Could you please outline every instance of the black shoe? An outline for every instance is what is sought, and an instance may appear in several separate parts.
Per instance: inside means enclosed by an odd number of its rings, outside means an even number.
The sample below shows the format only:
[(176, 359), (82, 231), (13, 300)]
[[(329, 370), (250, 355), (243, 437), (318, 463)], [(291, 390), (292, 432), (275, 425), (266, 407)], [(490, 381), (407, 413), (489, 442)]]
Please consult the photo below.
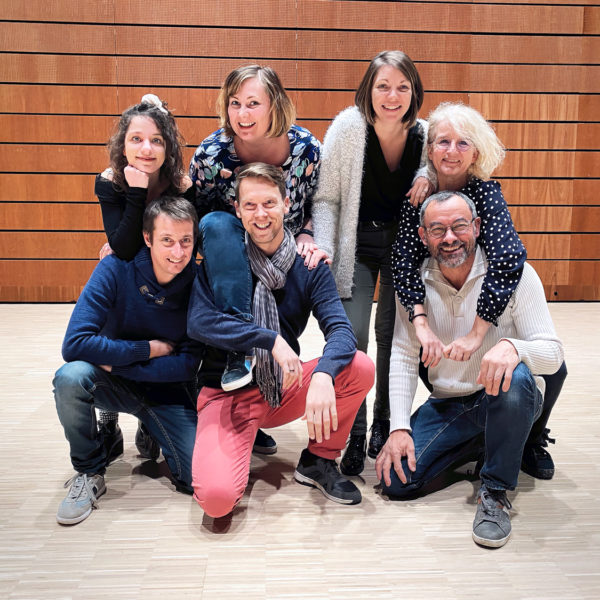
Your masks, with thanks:
[(361, 493), (354, 483), (348, 480), (340, 474), (336, 461), (332, 459), (327, 459), (314, 455), (304, 448), (294, 474), (295, 480), (301, 484), (317, 488), (329, 499), (335, 502), (346, 504), (356, 504), (360, 503), (362, 498)]
[(243, 387), (252, 382), (252, 370), (255, 363), (255, 356), (251, 360), (246, 358), (245, 352), (229, 352), (227, 355), (227, 363), (221, 379), (221, 386), (224, 391), (232, 391)]
[(123, 455), (124, 449), (123, 435), (117, 421), (110, 421), (108, 422), (98, 424), (98, 430), (103, 438), (103, 444), (106, 450), (106, 466), (107, 466), (118, 458)]
[(367, 453), (369, 457), (374, 459), (376, 458), (389, 437), (390, 423), (389, 419), (385, 420), (381, 419), (374, 419), (371, 428), (371, 436), (369, 442)]
[(555, 444), (555, 439), (548, 437), (549, 429), (545, 429), (541, 438), (535, 442), (527, 442), (524, 448), (521, 465), (521, 470), (535, 478), (545, 480), (553, 479), (555, 467), (552, 457), (546, 449), (548, 442)]
[(253, 447), (253, 452), (260, 454), (269, 455), (275, 454), (277, 451), (277, 444), (273, 437), (263, 431), (260, 428), (257, 432)]
[(359, 475), (363, 471), (366, 454), (366, 435), (350, 435), (349, 441), (342, 459), (340, 462), (340, 469), (343, 474), (349, 476)]
[(160, 446), (152, 437), (141, 421), (138, 421), (138, 428), (135, 437), (135, 442), (139, 455), (143, 458), (155, 461), (157, 460), (160, 454)]

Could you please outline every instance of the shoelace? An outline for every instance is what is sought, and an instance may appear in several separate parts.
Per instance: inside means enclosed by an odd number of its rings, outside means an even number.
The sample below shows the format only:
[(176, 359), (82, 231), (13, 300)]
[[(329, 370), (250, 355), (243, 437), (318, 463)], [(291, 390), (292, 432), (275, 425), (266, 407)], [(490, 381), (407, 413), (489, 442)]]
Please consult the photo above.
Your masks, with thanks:
[(67, 498), (75, 501), (78, 500), (83, 493), (85, 491), (91, 500), (92, 506), (97, 507), (97, 499), (93, 489), (93, 485), (88, 478), (87, 474), (77, 473), (64, 484), (65, 488), (73, 484)]
[(543, 433), (542, 435), (542, 439), (540, 443), (541, 446), (546, 447), (548, 446), (548, 443), (555, 444), (556, 439), (549, 436), (550, 430), (549, 428), (545, 428)]
[(498, 502), (508, 509), (512, 509), (512, 505), (506, 496), (505, 491), (492, 492), (486, 488), (481, 491), (481, 502), (484, 512), (489, 515), (493, 515), (498, 511), (502, 510), (502, 508), (497, 506)]

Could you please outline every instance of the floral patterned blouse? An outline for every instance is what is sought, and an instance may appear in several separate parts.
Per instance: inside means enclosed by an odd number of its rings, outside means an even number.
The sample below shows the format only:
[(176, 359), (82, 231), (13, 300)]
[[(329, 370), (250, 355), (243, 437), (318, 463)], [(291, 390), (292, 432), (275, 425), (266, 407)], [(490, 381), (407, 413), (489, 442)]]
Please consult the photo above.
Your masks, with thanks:
[[(234, 207), (236, 173), (243, 164), (236, 154), (232, 137), (226, 135), (223, 129), (219, 129), (206, 138), (197, 149), (191, 161), (189, 174), (195, 187), (195, 202), (199, 218), (212, 211), (221, 210), (235, 214)], [(307, 220), (311, 217), (312, 197), (317, 184), (321, 147), (320, 143), (308, 130), (297, 125), (293, 125), (288, 132), (290, 147), (290, 155), (281, 167), (285, 175), (287, 191), (290, 201), (290, 210), (285, 219), (285, 224), (294, 235), (298, 234)]]
[[(526, 251), (515, 229), (499, 183), (495, 180), (483, 181), (477, 178), (471, 178), (465, 187), (460, 190), (474, 202), (478, 215), (481, 219), (481, 229), (478, 241), (485, 251), (488, 262), (488, 270), (484, 279), (477, 306), (477, 314), (483, 319), (495, 325), (505, 309), (520, 280), (526, 258)], [(394, 277), (394, 285), (400, 301), (406, 310), (412, 310), (415, 304), (423, 304), (425, 296), (425, 289), (418, 269), (429, 253), (418, 236), (419, 218), (419, 208), (415, 208), (406, 200), (395, 243), (392, 249), (392, 269)]]

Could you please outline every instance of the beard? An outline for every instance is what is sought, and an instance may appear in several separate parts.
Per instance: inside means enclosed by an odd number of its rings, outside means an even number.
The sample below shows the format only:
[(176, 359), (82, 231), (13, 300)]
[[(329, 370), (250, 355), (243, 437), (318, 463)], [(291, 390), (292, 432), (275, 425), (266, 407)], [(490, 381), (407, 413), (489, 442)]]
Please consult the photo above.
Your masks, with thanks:
[[(466, 242), (457, 241), (452, 244), (441, 243), (436, 247), (429, 247), (430, 254), (437, 260), (440, 265), (449, 268), (456, 268), (462, 265), (474, 254), (476, 247), (476, 239), (474, 238)], [(447, 251), (456, 250), (460, 249), (450, 255), (445, 254), (442, 250)]]

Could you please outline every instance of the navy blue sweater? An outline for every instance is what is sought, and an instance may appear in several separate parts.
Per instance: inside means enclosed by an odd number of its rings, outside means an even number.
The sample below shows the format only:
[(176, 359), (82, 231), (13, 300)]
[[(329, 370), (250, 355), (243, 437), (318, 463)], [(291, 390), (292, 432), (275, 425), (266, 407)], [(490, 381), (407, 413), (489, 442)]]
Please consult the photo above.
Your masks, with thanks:
[[(197, 267), (193, 259), (180, 274), (164, 287), (159, 285), (154, 274), (149, 250), (145, 245), (129, 263), (111, 254), (99, 262), (82, 292), (72, 313), (62, 346), (63, 357), (66, 362), (81, 360), (97, 365), (112, 365), (112, 373), (134, 381), (156, 383), (190, 382), (195, 380), (203, 349), (201, 345), (187, 338), (186, 325), (189, 298)], [(176, 345), (173, 355), (151, 358), (149, 341), (154, 339), (168, 340)]]
[[(283, 288), (273, 292), (278, 308), (281, 335), (298, 355), (300, 351), (298, 339), (306, 327), (311, 311), (317, 320), (326, 340), (324, 349), (315, 371), (328, 373), (334, 379), (351, 361), (356, 351), (356, 341), (352, 327), (347, 318), (340, 299), (329, 267), (322, 262), (310, 272), (301, 257), (297, 256), (287, 275), (286, 283)], [(260, 327), (254, 323), (247, 323), (236, 317), (221, 312), (216, 308), (205, 270), (201, 264), (194, 283), (188, 317), (188, 335), (208, 345), (199, 375), (199, 384), (211, 387), (220, 387), (220, 379), (226, 362), (226, 351), (246, 351), (255, 347), (272, 350), (277, 335), (275, 331)]]

